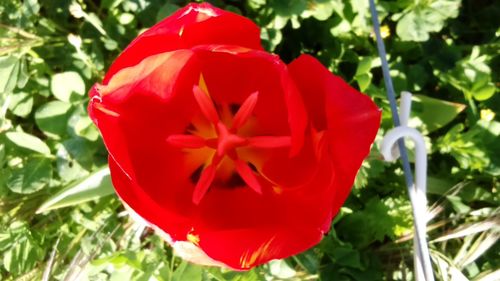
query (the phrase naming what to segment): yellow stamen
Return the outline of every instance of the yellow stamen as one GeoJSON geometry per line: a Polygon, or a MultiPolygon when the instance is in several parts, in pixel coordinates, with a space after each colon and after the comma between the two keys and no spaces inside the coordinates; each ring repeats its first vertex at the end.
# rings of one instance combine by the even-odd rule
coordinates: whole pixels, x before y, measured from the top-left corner
{"type": "Polygon", "coordinates": [[[190,233],[187,234],[187,240],[189,241],[197,246],[199,246],[200,239],[199,235],[194,234],[190,232],[190,233]]]}
{"type": "Polygon", "coordinates": [[[253,266],[260,257],[266,255],[270,255],[269,250],[272,243],[276,237],[274,235],[271,239],[264,243],[256,250],[252,253],[248,252],[250,251],[245,252],[240,259],[240,263],[242,268],[249,268],[253,266]]]}
{"type": "Polygon", "coordinates": [[[210,96],[207,85],[206,84],[203,74],[200,74],[199,82],[198,85],[201,90],[209,96],[210,96]]]}

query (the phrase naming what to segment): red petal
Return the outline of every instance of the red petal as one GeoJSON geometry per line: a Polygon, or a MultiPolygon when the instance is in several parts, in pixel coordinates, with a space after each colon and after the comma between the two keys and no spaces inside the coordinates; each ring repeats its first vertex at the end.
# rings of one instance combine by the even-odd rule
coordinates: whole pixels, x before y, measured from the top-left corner
{"type": "Polygon", "coordinates": [[[190,219],[168,209],[164,205],[160,204],[140,186],[135,183],[126,176],[123,171],[110,156],[109,163],[113,185],[119,197],[140,216],[148,222],[160,228],[171,236],[175,240],[184,239],[192,226],[190,219]]]}
{"type": "Polygon", "coordinates": [[[126,68],[120,71],[109,81],[107,85],[99,85],[99,91],[100,95],[105,103],[121,103],[132,94],[141,95],[146,95],[151,94],[165,101],[172,98],[175,91],[174,87],[179,87],[179,79],[183,76],[192,75],[186,72],[197,72],[192,67],[196,65],[193,59],[193,52],[190,50],[179,50],[151,56],[145,59],[133,67],[126,68]]]}
{"type": "Polygon", "coordinates": [[[285,94],[285,100],[287,105],[288,113],[288,121],[290,128],[290,132],[292,137],[291,141],[292,141],[291,145],[290,156],[294,156],[297,155],[304,144],[305,131],[308,123],[308,114],[305,107],[301,96],[295,84],[292,80],[288,71],[283,71],[281,79],[281,86],[283,87],[285,94]]]}
{"type": "MultiPolygon", "coordinates": [[[[89,104],[89,113],[102,133],[105,145],[115,161],[131,179],[136,179],[136,174],[149,166],[138,163],[136,159],[144,157],[146,151],[154,147],[161,148],[166,147],[165,139],[168,134],[183,132],[194,113],[193,109],[194,99],[176,95],[175,88],[183,92],[186,86],[182,79],[181,70],[189,68],[189,61],[193,52],[183,50],[149,57],[134,67],[122,70],[105,86],[97,85],[92,88],[90,94],[92,98],[89,104]],[[159,125],[158,120],[164,120],[173,119],[177,122],[163,122],[159,125]],[[167,105],[162,100],[170,101],[167,105]],[[147,107],[147,114],[143,111],[147,107]],[[190,105],[189,100],[193,100],[190,105]]],[[[192,84],[187,81],[190,89],[192,84]]]]}
{"type": "Polygon", "coordinates": [[[194,135],[171,135],[166,139],[167,143],[168,143],[174,146],[182,148],[201,148],[205,146],[205,140],[202,138],[198,136],[194,135]]]}
{"type": "Polygon", "coordinates": [[[381,112],[368,96],[362,94],[350,86],[340,78],[330,73],[319,61],[308,55],[302,55],[289,65],[289,70],[302,95],[308,111],[312,114],[311,118],[317,131],[327,128],[326,134],[328,146],[335,165],[335,200],[333,210],[336,213],[347,197],[350,191],[356,175],[364,158],[368,155],[371,145],[374,140],[380,124],[381,112]]]}
{"type": "Polygon", "coordinates": [[[189,178],[206,159],[205,155],[210,155],[205,148],[197,149],[196,157],[192,157],[191,152],[168,144],[165,140],[172,135],[183,134],[190,125],[195,116],[201,115],[191,89],[199,80],[199,69],[191,58],[192,51],[181,50],[148,57],[139,64],[118,72],[107,85],[99,87],[100,92],[90,105],[89,110],[101,132],[108,151],[123,171],[129,174],[132,181],[161,206],[171,212],[186,216],[193,212],[192,196],[194,185],[189,178]],[[114,117],[96,108],[96,102],[113,112],[118,113],[118,117],[114,117]]]}
{"type": "Polygon", "coordinates": [[[259,136],[255,137],[252,137],[248,138],[248,146],[258,148],[272,148],[287,147],[291,145],[291,137],[289,136],[259,136]]]}
{"type": "Polygon", "coordinates": [[[258,92],[253,92],[255,93],[250,94],[243,103],[234,117],[232,125],[232,129],[236,130],[238,129],[247,122],[253,112],[254,109],[257,103],[258,97],[258,92]]]}
{"type": "Polygon", "coordinates": [[[238,172],[241,177],[249,187],[259,194],[262,194],[262,188],[258,180],[249,166],[244,161],[240,160],[236,160],[235,163],[237,172],[238,172]]]}
{"type": "Polygon", "coordinates": [[[297,155],[290,157],[289,148],[278,148],[267,150],[265,155],[266,159],[263,163],[261,173],[267,178],[277,185],[286,189],[299,187],[311,181],[319,168],[319,162],[315,155],[314,147],[311,136],[308,136],[304,145],[297,155]]]}
{"type": "Polygon", "coordinates": [[[261,227],[242,229],[234,229],[215,231],[203,231],[199,233],[200,243],[200,247],[213,259],[224,262],[227,265],[235,269],[242,270],[246,270],[274,259],[281,259],[295,254],[299,251],[303,251],[317,244],[323,238],[323,233],[318,229],[310,229],[298,227],[273,227],[261,227]]]}
{"type": "Polygon", "coordinates": [[[203,92],[198,86],[194,86],[193,89],[194,96],[202,112],[207,119],[215,125],[219,122],[219,119],[217,111],[211,99],[208,95],[208,94],[203,92]]]}
{"type": "Polygon", "coordinates": [[[199,205],[197,221],[194,227],[194,231],[199,237],[199,246],[211,257],[237,269],[244,269],[264,263],[272,259],[284,258],[298,253],[307,249],[320,241],[324,233],[328,231],[331,219],[331,206],[333,201],[331,184],[332,179],[330,158],[323,157],[319,170],[311,182],[300,189],[288,190],[281,193],[265,192],[271,188],[266,186],[261,195],[247,188],[226,189],[215,186],[199,205]]]}
{"type": "Polygon", "coordinates": [[[145,58],[155,54],[179,49],[190,48],[197,45],[208,44],[224,44],[241,46],[254,49],[262,49],[260,42],[260,29],[253,22],[246,18],[239,15],[216,8],[207,3],[198,4],[192,3],[179,10],[140,35],[130,44],[114,62],[109,69],[103,81],[105,85],[115,73],[124,68],[135,65],[145,58]]]}
{"type": "Polygon", "coordinates": [[[194,204],[199,204],[201,200],[204,196],[208,190],[214,179],[216,170],[216,165],[211,164],[203,170],[199,179],[195,187],[192,198],[194,204]]]}
{"type": "MultiPolygon", "coordinates": [[[[263,120],[258,128],[273,131],[287,129],[288,125],[286,117],[286,107],[284,104],[284,95],[279,82],[279,78],[284,67],[280,68],[276,66],[280,64],[279,58],[264,52],[246,49],[238,50],[223,48],[224,46],[200,46],[193,50],[202,63],[202,73],[207,86],[210,91],[211,98],[218,104],[225,105],[242,105],[249,95],[248,93],[259,92],[258,97],[259,101],[256,105],[253,111],[255,117],[263,120]],[[274,106],[270,112],[265,109],[274,106]]],[[[246,127],[247,123],[241,128],[246,127]]]]}
{"type": "Polygon", "coordinates": [[[242,105],[249,96],[249,93],[258,92],[258,101],[249,120],[243,124],[237,134],[244,136],[249,132],[253,135],[290,135],[293,130],[292,138],[296,138],[300,144],[300,138],[304,138],[304,131],[307,120],[303,120],[304,124],[294,121],[303,118],[304,108],[300,109],[294,107],[300,107],[300,97],[297,92],[289,93],[290,87],[284,88],[282,82],[287,70],[285,65],[275,56],[261,51],[217,45],[199,46],[193,49],[202,64],[202,73],[212,98],[216,104],[225,105],[242,105]],[[292,97],[297,95],[299,102],[292,102],[292,97]],[[287,108],[290,104],[294,108],[287,108]]]}
{"type": "Polygon", "coordinates": [[[91,98],[88,108],[89,114],[96,125],[103,135],[105,145],[111,157],[120,164],[117,164],[125,175],[130,179],[135,179],[135,171],[134,171],[128,147],[124,145],[122,141],[125,137],[124,133],[120,128],[120,120],[116,114],[109,114],[109,112],[115,112],[114,110],[108,109],[103,110],[104,106],[97,88],[99,87],[95,84],[91,89],[89,94],[91,98]],[[110,139],[106,137],[110,135],[110,139]]]}

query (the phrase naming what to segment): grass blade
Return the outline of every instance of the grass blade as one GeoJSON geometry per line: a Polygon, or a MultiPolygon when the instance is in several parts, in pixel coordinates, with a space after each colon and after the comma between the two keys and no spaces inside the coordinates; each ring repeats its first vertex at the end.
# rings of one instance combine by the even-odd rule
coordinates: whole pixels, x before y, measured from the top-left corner
{"type": "Polygon", "coordinates": [[[75,184],[69,186],[51,197],[40,206],[36,212],[36,214],[51,210],[78,204],[103,197],[115,193],[110,178],[109,168],[107,166],[90,175],[83,180],[75,184]]]}

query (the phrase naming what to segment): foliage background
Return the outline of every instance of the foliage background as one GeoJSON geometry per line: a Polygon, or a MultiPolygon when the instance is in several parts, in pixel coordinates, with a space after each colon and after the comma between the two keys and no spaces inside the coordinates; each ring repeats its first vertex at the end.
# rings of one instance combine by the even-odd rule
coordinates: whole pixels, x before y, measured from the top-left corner
{"type": "MultiPolygon", "coordinates": [[[[0,280],[328,280],[412,280],[411,211],[399,163],[383,163],[376,144],[359,174],[352,194],[321,244],[297,256],[265,265],[248,272],[234,272],[188,264],[173,256],[170,249],[155,235],[129,218],[112,192],[106,170],[106,153],[99,135],[86,114],[87,92],[92,84],[101,80],[107,67],[137,34],[182,6],[189,1],[145,0],[0,0],[0,280]]],[[[500,61],[500,5],[494,0],[438,0],[398,1],[380,0],[377,5],[390,61],[396,92],[407,90],[416,94],[410,124],[424,132],[429,150],[429,199],[431,214],[428,232],[436,275],[439,280],[500,280],[499,236],[500,102],[498,93],[500,61]]],[[[373,35],[367,0],[248,0],[244,1],[216,0],[213,4],[249,17],[262,27],[263,46],[288,62],[302,53],[311,53],[333,72],[372,97],[383,110],[383,123],[377,141],[392,126],[373,35]]]]}

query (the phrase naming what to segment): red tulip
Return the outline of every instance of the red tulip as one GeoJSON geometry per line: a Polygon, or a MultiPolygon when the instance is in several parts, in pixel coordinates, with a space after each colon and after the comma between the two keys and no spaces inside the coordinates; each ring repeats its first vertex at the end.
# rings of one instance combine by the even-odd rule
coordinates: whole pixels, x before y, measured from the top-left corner
{"type": "Polygon", "coordinates": [[[102,84],[95,84],[90,93],[89,114],[101,132],[108,151],[112,180],[117,193],[126,206],[162,234],[181,256],[198,263],[219,265],[241,270],[247,269],[274,259],[286,258],[316,245],[329,229],[331,221],[349,194],[354,178],[374,139],[380,123],[380,111],[372,101],[332,74],[310,55],[302,55],[287,66],[276,55],[265,52],[260,45],[259,28],[251,21],[241,16],[215,8],[208,4],[190,4],[137,37],[112,64],[102,84]]]}

